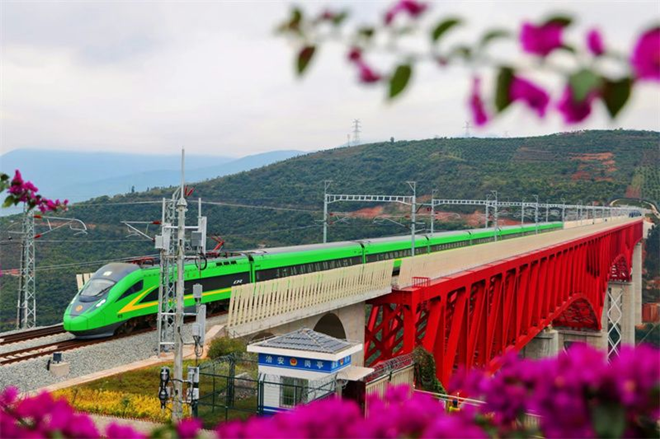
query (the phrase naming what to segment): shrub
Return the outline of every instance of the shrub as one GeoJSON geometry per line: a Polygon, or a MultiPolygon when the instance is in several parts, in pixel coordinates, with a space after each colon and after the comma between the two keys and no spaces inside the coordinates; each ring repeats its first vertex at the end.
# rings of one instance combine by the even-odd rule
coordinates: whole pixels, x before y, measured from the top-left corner
{"type": "Polygon", "coordinates": [[[209,347],[208,353],[208,357],[212,359],[216,359],[233,353],[241,353],[246,352],[246,344],[242,340],[238,339],[234,339],[227,337],[220,337],[212,340],[209,347]]]}

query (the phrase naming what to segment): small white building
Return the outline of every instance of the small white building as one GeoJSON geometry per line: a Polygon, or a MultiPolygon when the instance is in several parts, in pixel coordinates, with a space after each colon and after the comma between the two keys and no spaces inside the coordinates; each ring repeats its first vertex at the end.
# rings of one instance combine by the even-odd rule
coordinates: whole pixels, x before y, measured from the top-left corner
{"type": "Polygon", "coordinates": [[[258,353],[258,366],[260,386],[259,398],[263,413],[274,413],[322,398],[336,392],[337,380],[358,380],[374,370],[351,365],[351,355],[362,350],[362,343],[341,340],[309,329],[304,328],[293,332],[248,345],[247,351],[258,353]]]}

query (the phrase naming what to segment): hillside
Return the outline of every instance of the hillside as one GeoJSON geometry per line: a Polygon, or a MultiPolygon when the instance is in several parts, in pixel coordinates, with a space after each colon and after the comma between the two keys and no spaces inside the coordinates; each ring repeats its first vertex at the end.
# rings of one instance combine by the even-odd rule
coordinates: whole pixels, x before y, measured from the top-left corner
{"type": "MultiPolygon", "coordinates": [[[[239,249],[320,241],[323,180],[333,180],[330,192],[410,194],[406,180],[417,180],[420,199],[427,199],[433,188],[438,188],[438,196],[449,198],[482,198],[492,190],[497,190],[501,200],[530,200],[537,193],[541,201],[604,203],[616,198],[640,196],[658,202],[660,198],[660,132],[616,130],[581,132],[529,138],[467,139],[436,139],[379,143],[328,150],[296,157],[261,168],[195,184],[193,198],[245,205],[249,207],[204,205],[204,214],[209,217],[209,235],[217,234],[226,241],[225,248],[239,249]]],[[[39,315],[43,323],[55,322],[75,292],[75,274],[95,270],[105,261],[123,257],[155,253],[150,242],[127,236],[122,220],[157,220],[161,217],[159,199],[171,196],[172,188],[96,199],[73,207],[67,214],[84,220],[90,229],[88,236],[77,237],[60,230],[45,236],[37,243],[39,315]],[[152,204],[133,204],[145,201],[156,201],[152,204]]],[[[328,234],[331,240],[350,239],[407,233],[407,229],[391,222],[378,224],[368,217],[336,220],[343,215],[335,214],[328,234]]],[[[0,219],[2,270],[18,267],[18,244],[8,240],[7,230],[18,230],[14,218],[0,219]]],[[[10,323],[15,314],[16,277],[4,276],[0,278],[0,325],[10,323]]],[[[376,212],[382,211],[403,222],[407,213],[390,206],[381,209],[377,206],[376,212]]],[[[332,205],[334,213],[375,207],[374,205],[332,205]]],[[[467,227],[464,218],[439,225],[435,229],[467,227]]],[[[196,203],[189,203],[189,222],[197,215],[196,203]]],[[[460,213],[469,214],[474,210],[462,209],[460,213]]]]}
{"type": "MultiPolygon", "coordinates": [[[[101,153],[20,149],[0,155],[0,171],[10,174],[16,169],[20,169],[24,175],[35,179],[45,196],[77,202],[104,195],[112,195],[126,193],[133,191],[144,191],[150,188],[175,185],[179,180],[180,155],[149,155],[125,153],[101,153]]],[[[216,156],[189,155],[186,159],[187,175],[190,181],[200,181],[227,175],[260,167],[299,155],[302,151],[284,150],[251,155],[239,158],[216,156]]],[[[20,212],[19,208],[3,210],[0,215],[6,215],[20,212]]]]}

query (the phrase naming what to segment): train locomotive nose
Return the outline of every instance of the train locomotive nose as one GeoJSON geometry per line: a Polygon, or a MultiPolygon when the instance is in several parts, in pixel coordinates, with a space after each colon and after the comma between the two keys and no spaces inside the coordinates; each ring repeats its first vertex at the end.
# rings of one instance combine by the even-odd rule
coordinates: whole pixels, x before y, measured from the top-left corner
{"type": "Polygon", "coordinates": [[[72,315],[68,312],[64,319],[63,325],[65,330],[74,334],[87,331],[89,328],[89,321],[88,317],[81,315],[72,315]]]}

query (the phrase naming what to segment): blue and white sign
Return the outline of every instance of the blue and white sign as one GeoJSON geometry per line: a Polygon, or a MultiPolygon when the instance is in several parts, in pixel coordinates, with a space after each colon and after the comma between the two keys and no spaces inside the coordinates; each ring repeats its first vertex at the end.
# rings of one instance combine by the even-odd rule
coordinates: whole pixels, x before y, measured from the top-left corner
{"type": "Polygon", "coordinates": [[[259,353],[258,361],[259,365],[282,368],[311,371],[318,372],[333,373],[347,366],[351,363],[351,355],[347,356],[337,361],[323,360],[307,358],[259,353]]]}

